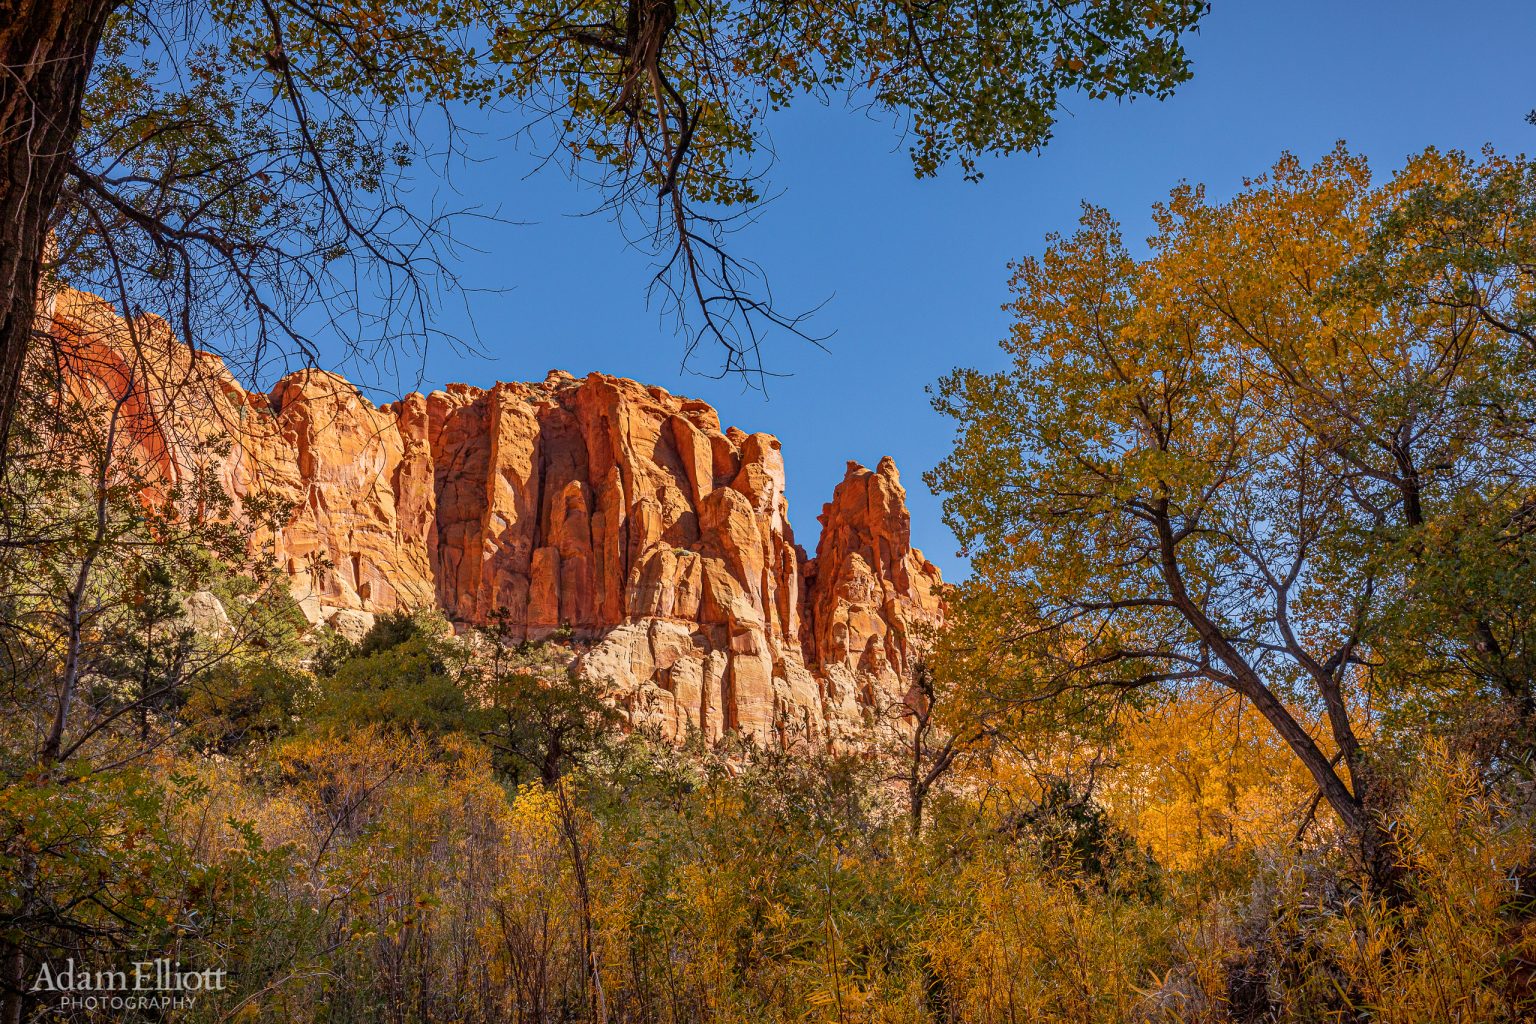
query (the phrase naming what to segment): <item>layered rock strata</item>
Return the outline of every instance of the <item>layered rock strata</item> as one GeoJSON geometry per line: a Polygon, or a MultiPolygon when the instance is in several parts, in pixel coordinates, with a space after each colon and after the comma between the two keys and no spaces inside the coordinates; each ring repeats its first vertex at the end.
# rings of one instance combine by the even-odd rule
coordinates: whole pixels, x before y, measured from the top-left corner
{"type": "Polygon", "coordinates": [[[311,621],[357,631],[378,611],[435,606],[462,626],[497,621],[516,639],[569,639],[586,673],[606,681],[633,723],[677,737],[695,730],[709,741],[740,732],[763,742],[840,742],[865,729],[902,695],[917,647],[914,629],[939,617],[939,573],[911,544],[905,492],[889,457],[872,471],[852,462],[822,514],[816,557],[808,558],[788,524],[781,442],[769,434],[723,428],[710,405],[596,372],[580,379],[555,371],[539,383],[499,383],[487,390],[461,385],[376,407],[344,378],[311,368],[282,378],[268,395],[244,391],[217,358],[185,348],[152,316],[125,323],[102,300],[65,289],[51,303],[52,328],[78,385],[124,408],[140,461],[164,489],[214,478],[288,574],[295,597],[311,621]]]}

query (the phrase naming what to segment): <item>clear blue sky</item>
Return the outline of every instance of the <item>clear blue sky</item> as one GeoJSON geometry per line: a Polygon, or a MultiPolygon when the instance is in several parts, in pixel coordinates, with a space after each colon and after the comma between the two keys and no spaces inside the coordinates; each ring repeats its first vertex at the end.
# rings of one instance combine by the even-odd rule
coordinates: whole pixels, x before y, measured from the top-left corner
{"type": "MultiPolygon", "coordinates": [[[[1148,234],[1150,206],[1182,179],[1207,183],[1213,197],[1227,194],[1286,150],[1314,159],[1342,138],[1384,173],[1424,146],[1473,149],[1490,142],[1504,152],[1536,151],[1536,129],[1522,119],[1536,103],[1536,1],[1218,0],[1191,47],[1196,75],[1169,100],[1115,105],[1073,100],[1043,154],[990,163],[982,184],[966,184],[956,171],[928,181],[914,181],[904,146],[890,127],[848,110],[804,104],[770,124],[779,159],[772,181],[783,193],[735,245],[764,264],[786,306],[809,306],[831,297],[815,325],[834,334],[825,353],[789,337],[776,340],[765,353],[769,369],[792,375],[771,384],[768,394],[682,372],[681,341],[645,302],[646,260],[625,248],[613,224],[587,213],[597,200],[551,168],[527,179],[533,160],[511,143],[483,137],[476,149],[485,161],[454,174],[464,200],[494,207],[521,225],[464,225],[462,240],[481,250],[462,271],[469,284],[506,291],[469,298],[487,360],[436,347],[425,360],[422,385],[540,379],[551,368],[627,376],[710,401],[727,424],[774,433],[784,441],[792,522],[802,543],[814,551],[817,516],[851,458],[872,466],[885,453],[895,457],[909,492],[915,541],[952,580],[965,572],[955,544],[921,478],[949,449],[950,425],[930,410],[924,388],[955,365],[998,366],[997,341],[1006,334],[1007,262],[1039,250],[1047,232],[1071,230],[1083,199],[1113,209],[1133,240],[1148,234]]],[[[393,392],[416,386],[414,366],[399,380],[377,382],[393,392]]],[[[460,333],[468,329],[451,310],[442,326],[460,333]]]]}

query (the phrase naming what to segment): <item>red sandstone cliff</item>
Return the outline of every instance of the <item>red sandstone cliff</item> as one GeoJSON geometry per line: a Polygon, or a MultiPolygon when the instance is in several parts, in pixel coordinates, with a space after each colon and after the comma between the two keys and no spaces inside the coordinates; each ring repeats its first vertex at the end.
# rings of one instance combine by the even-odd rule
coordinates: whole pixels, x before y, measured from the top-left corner
{"type": "Polygon", "coordinates": [[[837,740],[861,728],[903,691],[914,652],[912,626],[939,616],[938,571],[911,546],[904,489],[889,457],[874,472],[852,463],[822,514],[817,556],[807,559],[786,518],[784,463],[776,437],[724,428],[709,405],[620,378],[552,373],[541,383],[500,383],[488,390],[458,385],[377,408],[337,375],[309,369],[283,378],[268,396],[245,392],[215,358],[181,347],[156,318],[140,317],[132,333],[102,300],[66,289],[51,304],[55,335],[69,339],[75,377],[104,396],[128,399],[140,456],[170,487],[203,469],[214,473],[239,510],[261,499],[284,510],[270,541],[308,618],[345,630],[364,629],[374,612],[436,605],[457,623],[478,624],[503,615],[516,636],[540,640],[558,632],[580,642],[582,669],[609,682],[634,725],[655,725],[671,736],[696,728],[709,740],[737,730],[765,740],[837,740]]]}

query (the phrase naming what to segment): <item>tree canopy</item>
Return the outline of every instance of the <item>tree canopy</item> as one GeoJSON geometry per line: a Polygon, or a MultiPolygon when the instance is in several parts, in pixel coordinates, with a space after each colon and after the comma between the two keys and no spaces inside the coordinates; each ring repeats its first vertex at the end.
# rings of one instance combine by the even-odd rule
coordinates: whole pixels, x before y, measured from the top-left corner
{"type": "Polygon", "coordinates": [[[750,221],[767,188],[770,115],[794,102],[843,100],[891,118],[910,140],[914,170],[929,176],[950,162],[976,178],[983,156],[1037,148],[1047,141],[1062,97],[1163,97],[1191,74],[1182,41],[1205,13],[1205,2],[1146,0],[1112,4],[1001,0],[984,4],[680,2],[453,4],[432,0],[223,0],[206,6],[149,0],[91,5],[33,3],[0,40],[17,75],[14,125],[5,126],[4,218],[16,260],[5,262],[0,435],[7,434],[36,298],[49,273],[106,296],[126,312],[147,309],[171,320],[186,343],[266,365],[291,359],[313,364],[328,339],[372,363],[441,339],[436,306],[456,291],[452,222],[469,211],[433,198],[433,184],[469,143],[454,127],[457,111],[481,107],[532,143],[537,157],[588,181],[631,240],[655,256],[654,292],[684,331],[689,355],[702,344],[724,372],[762,373],[758,345],[773,329],[805,333],[803,315],[777,307],[757,266],[726,245],[729,230],[750,221]],[[39,122],[59,135],[44,152],[31,147],[39,122]],[[26,89],[45,70],[53,85],[26,89]]]}
{"type": "Polygon", "coordinates": [[[1249,701],[1290,748],[1347,827],[1368,834],[1376,795],[1371,740],[1386,715],[1417,714],[1424,725],[1473,706],[1528,719],[1531,709],[1531,517],[1536,505],[1531,252],[1536,175],[1527,161],[1427,151],[1377,185],[1363,159],[1340,147],[1311,167],[1289,155],[1224,203],[1187,184],[1156,209],[1146,256],[1133,255],[1108,211],[1087,207],[1080,230],[1014,267],[1016,325],[1004,346],[1014,365],[999,374],[962,370],[943,380],[935,405],[958,421],[956,449],[929,478],[945,495],[946,516],[973,558],[974,578],[962,587],[957,627],[945,644],[951,668],[985,681],[980,699],[1029,710],[1051,729],[1109,722],[1119,709],[1212,681],[1249,701]]]}

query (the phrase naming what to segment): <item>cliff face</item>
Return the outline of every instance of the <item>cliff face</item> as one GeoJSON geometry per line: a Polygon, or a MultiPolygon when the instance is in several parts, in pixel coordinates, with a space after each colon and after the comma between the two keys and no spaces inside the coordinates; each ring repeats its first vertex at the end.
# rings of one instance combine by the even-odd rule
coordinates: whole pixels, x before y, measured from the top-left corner
{"type": "Polygon", "coordinates": [[[594,373],[581,380],[555,371],[540,383],[500,383],[487,390],[459,385],[376,408],[342,377],[311,369],[287,376],[267,396],[245,392],[214,358],[181,347],[159,321],[141,316],[131,333],[101,300],[65,290],[53,302],[54,334],[69,339],[73,376],[105,397],[129,398],[140,456],[169,487],[203,472],[214,475],[242,514],[277,508],[273,530],[258,530],[257,542],[271,543],[308,618],[346,630],[364,629],[374,612],[436,605],[461,625],[502,621],[514,638],[575,640],[584,672],[607,681],[632,722],[678,736],[693,728],[712,740],[734,730],[779,743],[849,739],[906,690],[915,624],[937,620],[939,574],[910,544],[909,517],[895,464],[886,457],[873,472],[852,462],[824,511],[816,558],[796,544],[786,513],[784,461],[776,437],[722,428],[711,406],[631,381],[594,373]]]}

